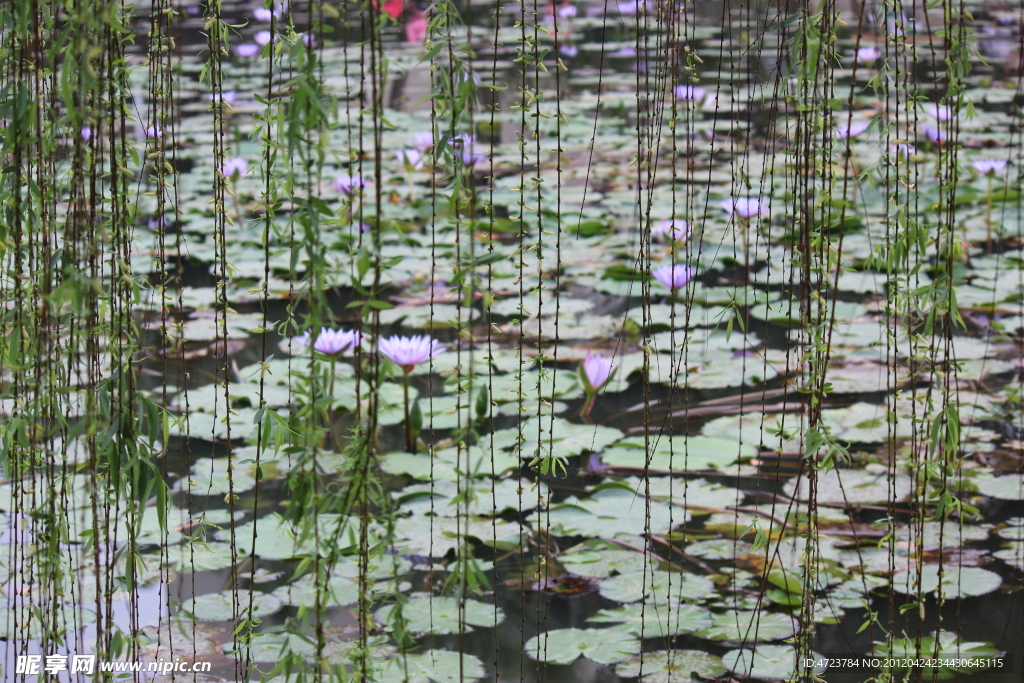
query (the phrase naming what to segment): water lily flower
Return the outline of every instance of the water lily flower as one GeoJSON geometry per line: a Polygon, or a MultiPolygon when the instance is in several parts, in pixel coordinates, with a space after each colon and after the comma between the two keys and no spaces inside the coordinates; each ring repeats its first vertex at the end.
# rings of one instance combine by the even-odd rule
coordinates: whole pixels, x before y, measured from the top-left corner
{"type": "Polygon", "coordinates": [[[952,108],[948,105],[934,104],[928,104],[923,106],[924,112],[936,120],[940,122],[955,120],[959,115],[953,112],[952,108]]]}
{"type": "Polygon", "coordinates": [[[641,0],[627,0],[629,1],[617,3],[617,8],[619,13],[628,15],[637,14],[644,6],[644,2],[641,0]]]}
{"type": "Polygon", "coordinates": [[[706,93],[705,89],[697,86],[687,85],[679,85],[674,88],[673,92],[678,99],[685,101],[692,101],[699,102],[705,99],[706,93]]]}
{"type": "Polygon", "coordinates": [[[88,126],[83,126],[80,130],[80,136],[83,141],[87,143],[91,140],[93,130],[88,126]]]}
{"type": "MultiPolygon", "coordinates": [[[[220,103],[229,105],[234,104],[237,98],[237,92],[233,90],[229,91],[222,91],[220,94],[220,103]]],[[[211,102],[217,102],[217,93],[210,93],[209,95],[211,102]]]]}
{"type": "Polygon", "coordinates": [[[423,151],[434,146],[434,137],[432,132],[428,131],[424,132],[420,131],[418,132],[414,132],[412,137],[414,146],[417,149],[423,151]]]}
{"type": "Polygon", "coordinates": [[[562,55],[569,58],[576,57],[579,52],[579,47],[575,45],[569,44],[560,44],[558,47],[558,52],[562,55]]]}
{"type": "Polygon", "coordinates": [[[167,217],[163,215],[151,216],[147,219],[147,228],[151,231],[156,232],[161,231],[165,231],[173,225],[173,221],[168,219],[167,217]]]}
{"type": "Polygon", "coordinates": [[[485,163],[490,158],[485,154],[481,153],[477,153],[467,150],[462,153],[462,161],[464,165],[471,166],[477,163],[485,163]]]}
{"type": "Polygon", "coordinates": [[[652,271],[652,275],[667,288],[673,291],[685,286],[694,275],[694,270],[686,265],[677,263],[672,265],[667,265],[652,271]]]}
{"type": "Polygon", "coordinates": [[[910,155],[916,154],[917,150],[915,146],[907,143],[898,143],[890,146],[890,152],[897,157],[902,156],[906,159],[909,159],[910,155]]]}
{"type": "Polygon", "coordinates": [[[379,347],[382,354],[394,363],[402,367],[405,372],[411,372],[416,365],[435,357],[446,349],[445,345],[425,335],[406,337],[396,335],[379,341],[379,347]]]}
{"type": "Polygon", "coordinates": [[[1006,168],[1008,163],[1007,160],[997,159],[982,159],[971,162],[971,166],[982,175],[996,175],[1002,173],[1006,168]]]}
{"type": "Polygon", "coordinates": [[[417,44],[423,43],[426,37],[429,27],[429,21],[426,13],[418,8],[415,7],[410,9],[409,13],[406,18],[405,26],[404,28],[407,42],[417,44]]]}
{"type": "Polygon", "coordinates": [[[362,192],[370,183],[370,181],[360,176],[352,176],[346,175],[337,177],[334,181],[334,185],[337,191],[348,196],[353,196],[362,192]]]}
{"type": "Polygon", "coordinates": [[[580,376],[587,393],[596,393],[610,380],[613,373],[618,364],[611,357],[607,357],[588,351],[585,359],[580,366],[580,376]]]}
{"type": "Polygon", "coordinates": [[[865,132],[870,127],[870,122],[859,121],[844,125],[840,125],[835,128],[836,137],[840,140],[851,138],[854,138],[865,132]]]}
{"type": "Polygon", "coordinates": [[[318,44],[317,40],[316,35],[307,33],[301,35],[301,39],[303,43],[306,47],[315,48],[318,44]]]}
{"type": "Polygon", "coordinates": [[[258,21],[269,22],[274,18],[280,18],[284,15],[285,4],[280,2],[273,3],[273,4],[271,9],[261,7],[253,10],[253,16],[258,21]]]}
{"type": "Polygon", "coordinates": [[[235,47],[235,53],[239,58],[248,59],[255,57],[260,54],[261,50],[260,45],[244,43],[245,44],[240,44],[235,47]]]}
{"type": "Polygon", "coordinates": [[[651,232],[652,236],[659,236],[673,242],[684,242],[688,239],[692,232],[691,226],[684,219],[672,219],[668,220],[663,220],[651,227],[651,232]]]}
{"type": "Polygon", "coordinates": [[[730,214],[736,214],[743,218],[750,218],[763,213],[766,208],[760,200],[749,198],[731,198],[723,201],[721,205],[726,212],[730,214]]]}
{"type": "Polygon", "coordinates": [[[248,162],[246,158],[242,157],[235,157],[226,159],[221,169],[224,176],[230,179],[234,179],[246,173],[248,166],[248,162]]]}
{"type": "Polygon", "coordinates": [[[625,45],[615,52],[609,56],[616,57],[633,57],[637,55],[636,50],[634,46],[625,45]]]}
{"type": "Polygon", "coordinates": [[[943,144],[947,138],[946,132],[939,128],[929,125],[921,126],[921,132],[928,140],[937,144],[943,144]]]}
{"type": "Polygon", "coordinates": [[[877,47],[871,46],[866,46],[858,49],[856,53],[855,60],[857,63],[864,64],[872,64],[881,56],[881,52],[877,47]]]}
{"type": "MultiPolygon", "coordinates": [[[[336,356],[354,349],[362,343],[362,334],[356,331],[340,330],[334,330],[327,328],[323,328],[313,343],[313,349],[328,356],[336,356]]],[[[294,340],[298,343],[308,346],[311,340],[311,333],[308,331],[294,340]]]]}
{"type": "Polygon", "coordinates": [[[400,163],[417,170],[423,168],[423,154],[417,149],[410,148],[398,151],[397,156],[400,163]]]}
{"type": "Polygon", "coordinates": [[[575,5],[568,3],[563,3],[556,9],[556,14],[558,18],[565,19],[571,18],[577,16],[577,8],[575,5]]]}
{"type": "Polygon", "coordinates": [[[451,138],[450,142],[456,149],[456,154],[461,160],[464,165],[469,166],[479,163],[486,162],[489,158],[486,154],[473,152],[473,147],[475,143],[475,136],[472,134],[459,134],[451,138]]]}
{"type": "Polygon", "coordinates": [[[266,45],[270,42],[272,38],[272,33],[268,30],[262,30],[255,33],[254,38],[257,45],[262,46],[266,45]]]}
{"type": "Polygon", "coordinates": [[[150,126],[145,128],[144,133],[146,138],[150,140],[157,140],[161,139],[163,134],[161,126],[150,126]]]}

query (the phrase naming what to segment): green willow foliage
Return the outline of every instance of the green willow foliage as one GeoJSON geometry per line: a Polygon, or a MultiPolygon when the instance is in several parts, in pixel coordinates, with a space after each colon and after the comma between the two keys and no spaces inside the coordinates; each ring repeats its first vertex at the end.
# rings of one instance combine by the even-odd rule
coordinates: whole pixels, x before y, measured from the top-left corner
{"type": "MultiPolygon", "coordinates": [[[[967,203],[984,208],[991,249],[993,225],[1016,197],[990,177],[985,194],[965,195],[957,117],[939,120],[932,172],[892,145],[909,145],[925,100],[971,115],[965,89],[976,54],[968,7],[952,0],[926,3],[943,24],[915,42],[898,22],[911,3],[782,2],[721,4],[723,67],[709,68],[697,53],[693,2],[664,3],[588,29],[641,55],[669,55],[661,66],[636,70],[633,98],[595,98],[593,120],[567,113],[566,33],[538,2],[495,7],[439,0],[429,6],[424,54],[433,148],[429,189],[417,221],[385,217],[399,186],[384,168],[393,83],[412,67],[389,53],[395,22],[372,2],[301,2],[271,13],[271,41],[239,69],[240,7],[216,0],[199,4],[34,1],[0,5],[1,84],[0,257],[3,261],[0,449],[9,540],[8,644],[13,654],[95,652],[101,660],[147,661],[157,640],[161,657],[200,655],[205,629],[168,613],[201,615],[195,571],[228,570],[219,641],[239,681],[274,652],[262,677],[293,681],[476,680],[484,673],[477,658],[423,659],[415,591],[429,591],[458,624],[492,625],[518,601],[518,642],[487,641],[502,678],[543,679],[540,661],[562,662],[556,645],[529,637],[550,630],[547,598],[532,583],[561,575],[573,558],[556,534],[559,488],[596,441],[567,454],[558,411],[579,358],[560,328],[572,269],[563,258],[574,240],[612,230],[567,206],[562,193],[623,180],[632,192],[634,239],[603,278],[634,283],[618,292],[643,300],[640,317],[621,324],[614,353],[641,377],[638,425],[629,446],[646,455],[633,491],[642,522],[616,550],[638,551],[642,595],[666,574],[669,590],[686,588],[684,544],[697,538],[685,500],[696,481],[651,478],[655,454],[687,461],[689,442],[665,437],[670,418],[688,419],[697,278],[659,302],[657,266],[715,263],[731,293],[720,309],[726,338],[750,331],[757,299],[742,286],[783,293],[773,314],[790,326],[782,363],[792,375],[781,391],[781,422],[757,428],[795,446],[806,491],[787,500],[777,479],[761,492],[780,502],[754,509],[750,528],[757,587],[741,597],[739,570],[713,573],[736,613],[784,603],[800,621],[784,652],[795,680],[820,678],[799,663],[813,656],[823,590],[835,582],[836,562],[823,550],[818,481],[855,458],[829,411],[841,275],[852,266],[843,241],[863,224],[863,188],[880,193],[885,237],[857,267],[884,276],[887,450],[876,459],[890,493],[872,537],[896,574],[901,543],[922,568],[931,522],[951,537],[976,510],[965,500],[963,435],[955,335],[966,326],[957,301],[965,249],[958,210],[967,203]],[[399,294],[389,274],[414,252],[431,263],[427,283],[431,321],[437,291],[445,290],[447,357],[427,381],[385,361],[378,347],[399,294]],[[728,200],[754,196],[786,221],[734,214],[715,255],[700,238],[667,250],[651,237],[660,216],[705,216],[719,209],[704,189],[713,172],[696,164],[699,130],[710,131],[715,174],[728,173],[728,200]],[[856,163],[847,134],[856,97],[838,38],[859,37],[892,19],[870,90],[891,117],[873,128],[888,150],[872,168],[856,163]],[[417,553],[403,550],[401,506],[425,497],[434,509],[444,470],[454,470],[453,514],[425,517],[417,553]],[[430,467],[429,484],[409,494],[383,464],[400,430],[430,467]],[[313,597],[270,624],[258,584],[274,573],[313,597]],[[339,362],[295,341],[305,332],[338,327],[359,331],[364,339],[339,362]],[[701,108],[671,95],[676,85],[744,94],[749,100],[704,122],[701,108]],[[603,167],[599,117],[618,106],[632,142],[603,167]],[[191,200],[184,149],[208,148],[214,181],[191,200]],[[221,490],[187,483],[198,461],[229,455],[221,490]],[[255,92],[257,111],[241,125],[230,103],[236,76],[255,92]],[[261,190],[250,197],[224,165],[244,151],[261,190]],[[188,21],[207,42],[193,73],[179,42],[188,21]],[[190,274],[205,258],[212,283],[204,301],[190,292],[190,274]],[[571,156],[564,140],[592,125],[588,159],[571,156]],[[522,461],[530,481],[502,479],[504,450],[522,461]],[[504,483],[513,483],[517,519],[497,522],[504,483]],[[470,162],[465,155],[514,139],[514,153],[470,162]],[[924,52],[944,70],[924,84],[913,69],[924,52]],[[262,262],[246,261],[234,242],[243,234],[262,249],[262,262]],[[362,189],[324,196],[338,170],[362,189]],[[191,245],[181,223],[198,215],[207,232],[191,245]],[[667,501],[667,533],[655,532],[653,502],[667,501]],[[495,368],[514,375],[512,401],[502,397],[495,368]],[[503,298],[517,301],[509,325],[491,310],[503,298]],[[197,345],[186,330],[205,319],[214,332],[197,345]],[[787,262],[765,261],[758,248],[782,244],[787,262]],[[352,602],[352,620],[341,630],[332,609],[352,602]],[[325,59],[325,45],[341,45],[342,64],[325,59]],[[286,570],[267,571],[263,556],[288,561],[286,570]],[[498,604],[512,576],[520,597],[498,604]],[[433,428],[432,418],[454,415],[454,429],[433,428]],[[257,388],[248,405],[239,400],[239,384],[257,388]],[[267,538],[296,552],[266,553],[267,538]],[[239,325],[256,340],[240,352],[239,325]],[[780,553],[793,551],[800,560],[781,569],[780,553]],[[907,477],[910,495],[897,497],[898,479],[907,477]],[[219,566],[204,564],[226,543],[219,566]]],[[[939,653],[945,624],[919,570],[913,596],[886,595],[887,614],[868,604],[863,629],[891,652],[939,653]],[[922,629],[907,645],[903,616],[909,613],[922,629]]],[[[767,391],[741,390],[734,410],[774,401],[767,391]]],[[[652,596],[640,604],[640,635],[658,620],[652,596]]],[[[431,652],[472,649],[461,633],[431,652]]],[[[619,499],[615,513],[628,516],[632,498],[619,499]]],[[[742,374],[766,375],[752,357],[742,374]]]]}

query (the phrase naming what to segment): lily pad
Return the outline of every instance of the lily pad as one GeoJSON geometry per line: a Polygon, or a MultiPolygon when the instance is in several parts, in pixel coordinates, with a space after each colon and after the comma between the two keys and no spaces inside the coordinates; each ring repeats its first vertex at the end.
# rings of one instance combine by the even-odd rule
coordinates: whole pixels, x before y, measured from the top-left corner
{"type": "Polygon", "coordinates": [[[706,598],[714,592],[714,583],[706,577],[687,573],[683,574],[649,570],[618,575],[603,581],[600,588],[600,594],[611,600],[626,603],[644,600],[649,604],[664,604],[686,600],[698,601],[706,598]]]}
{"type": "Polygon", "coordinates": [[[686,634],[707,629],[712,625],[712,617],[707,609],[694,605],[686,605],[656,604],[648,605],[630,604],[618,608],[601,610],[597,615],[589,618],[587,622],[600,623],[613,623],[612,628],[624,631],[638,637],[651,638],[686,634]]]}
{"type": "Polygon", "coordinates": [[[616,665],[615,674],[622,678],[630,678],[642,676],[643,683],[683,683],[690,680],[693,674],[709,679],[716,678],[726,671],[721,658],[705,652],[689,650],[663,651],[644,653],[642,657],[636,657],[616,665]]]}
{"type": "Polygon", "coordinates": [[[466,680],[474,680],[485,677],[486,671],[481,661],[473,655],[445,650],[430,650],[421,654],[405,654],[393,656],[387,660],[378,680],[387,681],[401,681],[405,683],[461,683],[466,680]]]}
{"type": "MultiPolygon", "coordinates": [[[[250,598],[245,592],[235,594],[227,590],[226,592],[201,595],[187,601],[180,606],[180,611],[203,621],[223,621],[232,620],[234,614],[244,615],[248,614],[250,598]]],[[[251,597],[252,603],[252,615],[262,618],[278,610],[281,606],[281,600],[267,593],[254,592],[251,597]]]]}
{"type": "Polygon", "coordinates": [[[641,649],[641,642],[624,631],[612,629],[579,629],[572,628],[550,631],[531,638],[525,645],[525,650],[529,656],[536,660],[559,664],[570,664],[582,656],[598,664],[611,664],[625,660],[639,653],[641,649]]]}
{"type": "Polygon", "coordinates": [[[797,621],[785,614],[761,611],[759,612],[743,610],[713,614],[714,626],[696,635],[718,641],[754,642],[778,640],[782,640],[793,635],[797,629],[797,621]]]}
{"type": "Polygon", "coordinates": [[[788,679],[799,670],[796,663],[797,655],[795,648],[785,645],[760,645],[754,648],[730,650],[722,658],[722,663],[728,670],[749,678],[772,680],[781,680],[788,679]]]}
{"type": "MultiPolygon", "coordinates": [[[[941,579],[939,566],[929,564],[920,566],[921,593],[937,592],[941,584],[942,595],[948,599],[985,595],[998,589],[1002,584],[1002,578],[994,572],[978,567],[961,567],[950,564],[942,566],[941,579]]],[[[892,586],[895,591],[904,594],[917,594],[918,569],[912,568],[895,573],[892,578],[892,586]]]]}
{"type": "MultiPolygon", "coordinates": [[[[406,621],[405,628],[412,633],[423,634],[429,633],[436,634],[464,633],[472,631],[472,626],[485,627],[489,628],[504,621],[503,611],[493,605],[473,600],[464,600],[464,613],[460,613],[460,605],[458,600],[449,597],[417,596],[409,599],[401,608],[401,616],[406,621]]],[[[396,605],[387,605],[376,612],[375,617],[379,623],[389,624],[396,609],[396,605]]]]}

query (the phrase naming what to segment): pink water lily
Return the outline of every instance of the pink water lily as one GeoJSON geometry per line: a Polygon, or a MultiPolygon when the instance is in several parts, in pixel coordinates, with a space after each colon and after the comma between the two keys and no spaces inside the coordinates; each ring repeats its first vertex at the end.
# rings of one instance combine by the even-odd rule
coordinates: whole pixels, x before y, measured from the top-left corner
{"type": "Polygon", "coordinates": [[[556,13],[558,17],[565,19],[577,16],[577,8],[575,5],[564,3],[557,8],[556,13]]]}
{"type": "Polygon", "coordinates": [[[600,355],[588,350],[585,360],[582,362],[580,375],[587,393],[593,393],[598,391],[610,380],[613,373],[618,364],[613,358],[600,355]]]}
{"type": "Polygon", "coordinates": [[[399,162],[416,170],[420,169],[424,166],[423,159],[423,155],[419,149],[411,148],[399,150],[397,154],[399,162]]]}
{"type": "Polygon", "coordinates": [[[396,335],[379,341],[379,347],[382,354],[394,363],[402,367],[405,372],[411,372],[415,365],[435,357],[446,349],[445,345],[436,340],[424,335],[409,337],[396,335]]]}
{"type": "Polygon", "coordinates": [[[927,104],[923,106],[924,112],[931,117],[940,122],[950,121],[956,119],[959,115],[953,112],[953,110],[949,105],[935,104],[927,104]]]}
{"type": "Polygon", "coordinates": [[[858,49],[855,58],[856,62],[863,64],[872,64],[881,56],[881,52],[877,47],[871,46],[866,46],[858,49]]]}
{"type": "Polygon", "coordinates": [[[857,121],[849,124],[837,125],[835,129],[836,138],[840,140],[856,137],[867,131],[871,122],[857,121]]]}
{"type": "Polygon", "coordinates": [[[370,183],[370,181],[360,176],[353,176],[346,175],[337,177],[334,181],[334,186],[338,192],[351,196],[361,193],[370,183]]]}
{"type": "Polygon", "coordinates": [[[736,214],[744,218],[749,218],[763,213],[766,208],[760,200],[749,198],[731,198],[722,201],[721,205],[726,212],[730,214],[736,214]]]}
{"type": "Polygon", "coordinates": [[[706,97],[706,90],[700,87],[691,85],[678,85],[673,90],[675,97],[684,101],[693,101],[700,102],[706,97]]]}
{"type": "Polygon", "coordinates": [[[677,263],[672,265],[667,265],[652,271],[652,275],[667,288],[672,291],[684,287],[694,275],[695,271],[686,265],[677,263]]]}
{"type": "MultiPolygon", "coordinates": [[[[233,90],[228,91],[221,91],[219,99],[220,103],[230,105],[235,103],[237,99],[237,92],[233,90]]],[[[217,103],[218,101],[217,93],[209,93],[209,97],[212,102],[217,103]]]]}
{"type": "Polygon", "coordinates": [[[948,136],[945,131],[936,127],[928,125],[924,125],[919,129],[926,139],[937,144],[944,144],[948,136]]]}
{"type": "Polygon", "coordinates": [[[899,143],[891,146],[890,150],[893,155],[897,157],[901,156],[906,159],[909,159],[910,155],[916,154],[917,150],[915,146],[905,143],[899,143]]]}
{"type": "Polygon", "coordinates": [[[658,236],[673,242],[684,242],[689,238],[692,233],[692,228],[684,219],[671,219],[669,220],[663,220],[651,227],[651,232],[652,236],[658,236]]]}
{"type": "Polygon", "coordinates": [[[982,175],[996,175],[1002,173],[1006,168],[1008,164],[1007,160],[995,159],[981,159],[971,163],[972,168],[982,175]]]}
{"type": "MultiPolygon", "coordinates": [[[[313,349],[326,355],[336,356],[355,349],[362,342],[362,334],[356,331],[340,330],[335,330],[323,327],[313,344],[313,349]]],[[[311,333],[307,332],[294,340],[298,343],[308,346],[311,340],[311,333]]]]}
{"type": "Polygon", "coordinates": [[[254,39],[257,45],[262,46],[266,45],[271,42],[272,36],[271,32],[268,30],[257,31],[254,35],[254,39]]]}
{"type": "Polygon", "coordinates": [[[244,43],[236,46],[234,51],[236,56],[240,58],[247,59],[253,58],[260,54],[262,49],[259,45],[255,44],[244,43]]]}
{"type": "Polygon", "coordinates": [[[261,7],[253,10],[253,16],[258,21],[269,22],[275,17],[279,19],[284,15],[285,3],[279,2],[275,2],[270,9],[261,7]]]}
{"type": "Polygon", "coordinates": [[[434,137],[432,132],[428,131],[419,131],[413,133],[412,140],[413,138],[413,146],[418,150],[423,151],[430,148],[434,145],[434,137]]]}
{"type": "Polygon", "coordinates": [[[225,177],[231,179],[236,178],[245,174],[248,168],[248,162],[246,158],[242,157],[235,157],[225,160],[221,170],[225,177]]]}

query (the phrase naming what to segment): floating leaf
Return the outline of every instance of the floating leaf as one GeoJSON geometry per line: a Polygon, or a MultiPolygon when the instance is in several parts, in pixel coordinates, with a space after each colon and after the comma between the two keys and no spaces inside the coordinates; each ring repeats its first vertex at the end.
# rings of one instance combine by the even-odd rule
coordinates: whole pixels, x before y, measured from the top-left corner
{"type": "MultiPolygon", "coordinates": [[[[943,566],[940,580],[940,569],[938,565],[927,564],[920,567],[921,593],[935,592],[941,586],[942,596],[948,599],[985,595],[998,589],[1002,584],[1002,578],[994,572],[978,567],[961,567],[949,564],[943,566]]],[[[891,581],[893,589],[897,592],[912,595],[917,593],[918,569],[911,568],[894,573],[891,581]]]]}
{"type": "Polygon", "coordinates": [[[713,614],[714,626],[697,635],[713,640],[742,641],[746,642],[780,640],[790,637],[797,631],[797,623],[793,618],[785,614],[762,611],[751,611],[742,610],[724,613],[713,614]]]}
{"type": "Polygon", "coordinates": [[[526,644],[524,649],[530,657],[537,660],[558,664],[570,664],[582,656],[598,664],[610,664],[622,661],[640,652],[641,648],[640,641],[627,633],[613,629],[579,629],[572,628],[551,631],[531,638],[526,644]]]}
{"type": "Polygon", "coordinates": [[[275,597],[267,593],[255,592],[248,594],[243,592],[234,594],[230,591],[219,593],[212,593],[198,596],[183,603],[180,607],[180,611],[199,620],[208,621],[226,621],[233,620],[236,615],[244,615],[249,613],[250,598],[252,603],[252,615],[262,618],[278,610],[281,606],[281,602],[275,597]]]}
{"type": "Polygon", "coordinates": [[[638,637],[651,638],[685,634],[705,630],[713,624],[710,613],[707,609],[694,605],[653,604],[649,605],[630,604],[619,608],[602,610],[596,615],[589,618],[587,622],[615,624],[612,628],[624,631],[638,637]]]}
{"type": "Polygon", "coordinates": [[[803,670],[797,666],[797,654],[794,647],[783,645],[760,645],[754,648],[731,650],[722,657],[722,663],[729,670],[746,677],[771,680],[778,680],[789,679],[793,674],[803,670]]]}
{"type": "MultiPolygon", "coordinates": [[[[417,596],[411,598],[402,606],[401,615],[406,622],[405,628],[412,633],[423,634],[429,633],[438,634],[465,633],[473,630],[471,626],[492,627],[504,620],[503,612],[492,604],[466,599],[463,604],[464,614],[460,610],[460,602],[453,597],[417,596]]],[[[396,605],[387,605],[376,612],[375,617],[378,622],[390,625],[392,616],[396,609],[396,605]]]]}
{"type": "Polygon", "coordinates": [[[648,570],[647,572],[637,572],[615,576],[602,582],[599,592],[606,598],[619,602],[636,602],[645,599],[648,603],[661,604],[686,600],[702,600],[715,591],[713,582],[705,577],[687,573],[682,574],[648,570]]]}
{"type": "Polygon", "coordinates": [[[678,651],[661,651],[644,653],[642,657],[637,657],[618,664],[615,670],[616,675],[622,678],[640,677],[643,672],[642,683],[687,683],[693,674],[709,679],[716,678],[726,671],[720,657],[700,651],[686,650],[678,651]]]}
{"type": "Polygon", "coordinates": [[[384,681],[400,681],[404,683],[461,683],[466,680],[473,680],[485,677],[486,671],[481,661],[473,655],[445,650],[430,650],[421,654],[406,654],[396,655],[387,659],[378,679],[384,681]]]}

